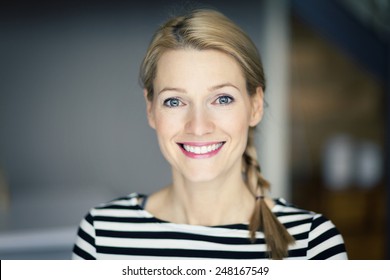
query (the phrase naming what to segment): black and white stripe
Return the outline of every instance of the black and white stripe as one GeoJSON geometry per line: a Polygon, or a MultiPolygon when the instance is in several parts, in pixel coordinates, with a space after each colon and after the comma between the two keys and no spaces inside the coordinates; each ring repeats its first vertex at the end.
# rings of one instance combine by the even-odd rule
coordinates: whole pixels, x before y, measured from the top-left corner
{"type": "MultiPolygon", "coordinates": [[[[138,205],[138,200],[142,195],[134,193],[126,197],[121,198],[92,209],[82,221],[79,228],[76,242],[73,251],[73,259],[178,259],[182,258],[189,259],[193,258],[202,259],[262,259],[267,258],[264,236],[262,232],[258,232],[256,242],[252,243],[249,239],[248,225],[244,224],[221,226],[200,226],[171,223],[157,219],[138,205]]],[[[281,222],[295,239],[296,243],[289,248],[289,255],[287,259],[346,259],[347,257],[342,237],[333,224],[322,215],[299,209],[286,203],[283,199],[276,199],[276,204],[272,210],[281,222]]]]}

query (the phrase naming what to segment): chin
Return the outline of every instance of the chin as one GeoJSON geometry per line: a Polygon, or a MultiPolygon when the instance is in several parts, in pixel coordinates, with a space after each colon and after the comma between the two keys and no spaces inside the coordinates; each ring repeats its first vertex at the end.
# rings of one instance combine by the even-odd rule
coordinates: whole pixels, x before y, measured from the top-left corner
{"type": "Polygon", "coordinates": [[[181,172],[181,173],[185,179],[194,183],[204,183],[212,181],[219,177],[220,175],[222,175],[217,172],[210,172],[210,170],[205,171],[199,170],[195,170],[197,171],[189,171],[181,172]]]}

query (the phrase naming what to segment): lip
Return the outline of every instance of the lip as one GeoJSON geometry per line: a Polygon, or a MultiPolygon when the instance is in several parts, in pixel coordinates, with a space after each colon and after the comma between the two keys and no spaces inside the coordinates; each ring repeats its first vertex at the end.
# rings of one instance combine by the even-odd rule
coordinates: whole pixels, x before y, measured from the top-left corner
{"type": "Polygon", "coordinates": [[[185,155],[190,158],[195,159],[203,159],[212,157],[218,154],[226,142],[224,141],[216,141],[212,142],[183,142],[177,143],[184,155],[185,155]],[[221,146],[214,150],[206,153],[201,154],[197,154],[186,150],[184,149],[184,145],[190,145],[188,146],[198,147],[214,145],[215,144],[221,144],[221,146]]]}

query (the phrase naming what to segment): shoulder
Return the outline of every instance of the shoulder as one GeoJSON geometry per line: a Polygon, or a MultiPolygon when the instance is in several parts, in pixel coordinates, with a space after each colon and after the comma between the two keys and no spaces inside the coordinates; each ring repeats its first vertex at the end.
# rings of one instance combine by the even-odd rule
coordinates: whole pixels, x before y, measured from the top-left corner
{"type": "Polygon", "coordinates": [[[97,214],[106,210],[139,210],[141,209],[139,205],[141,200],[147,196],[143,195],[145,194],[135,193],[136,192],[120,197],[114,199],[107,202],[102,203],[90,209],[89,214],[93,216],[97,214]]]}
{"type": "Polygon", "coordinates": [[[125,196],[122,196],[111,200],[107,202],[102,203],[94,208],[99,209],[114,206],[135,206],[139,204],[139,200],[144,197],[145,197],[145,195],[138,193],[134,192],[125,196]]]}
{"type": "Polygon", "coordinates": [[[327,229],[331,228],[335,228],[335,225],[326,217],[323,214],[308,210],[300,208],[288,202],[284,198],[279,198],[274,200],[276,204],[272,210],[277,217],[281,220],[286,222],[287,221],[297,221],[301,220],[310,225],[310,231],[317,231],[321,230],[325,231],[327,229]]]}
{"type": "Polygon", "coordinates": [[[275,204],[272,210],[272,211],[276,216],[281,218],[284,217],[295,217],[295,218],[299,217],[303,219],[310,219],[314,218],[318,214],[312,211],[306,210],[298,207],[293,204],[288,202],[283,198],[277,198],[273,200],[275,204]]]}
{"type": "Polygon", "coordinates": [[[286,227],[287,228],[295,233],[305,234],[307,239],[308,253],[308,259],[346,259],[347,257],[343,238],[338,230],[331,220],[330,220],[322,214],[307,210],[302,209],[291,204],[280,198],[275,200],[275,206],[273,210],[275,214],[286,227]]]}
{"type": "Polygon", "coordinates": [[[282,198],[274,199],[275,204],[272,210],[273,213],[292,235],[306,235],[310,232],[314,220],[319,215],[312,211],[306,210],[298,207],[288,202],[282,198]]]}

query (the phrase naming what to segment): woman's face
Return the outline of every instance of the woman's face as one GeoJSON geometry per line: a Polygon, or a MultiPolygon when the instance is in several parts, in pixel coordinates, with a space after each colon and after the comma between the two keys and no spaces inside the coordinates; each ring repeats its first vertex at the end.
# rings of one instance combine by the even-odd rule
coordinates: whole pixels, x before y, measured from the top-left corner
{"type": "Polygon", "coordinates": [[[239,64],[233,58],[226,54],[215,50],[202,50],[186,49],[184,50],[173,50],[165,52],[157,63],[157,74],[153,84],[154,92],[153,100],[149,101],[146,97],[148,118],[150,126],[156,130],[161,151],[175,172],[194,182],[206,182],[228,174],[232,172],[241,172],[241,159],[247,143],[248,128],[255,125],[260,121],[262,114],[263,93],[260,86],[253,98],[249,96],[246,89],[246,82],[239,64]]]}

